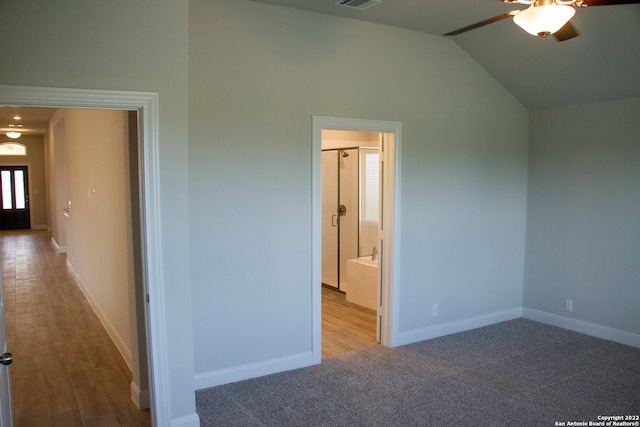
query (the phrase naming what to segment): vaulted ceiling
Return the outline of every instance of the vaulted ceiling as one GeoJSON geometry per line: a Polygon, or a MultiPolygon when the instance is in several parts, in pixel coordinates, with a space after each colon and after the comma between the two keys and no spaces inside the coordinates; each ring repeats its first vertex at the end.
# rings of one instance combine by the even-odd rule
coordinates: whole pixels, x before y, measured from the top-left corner
{"type": "MultiPolygon", "coordinates": [[[[578,8],[571,21],[581,36],[559,43],[552,37],[544,39],[530,35],[507,19],[455,36],[445,37],[456,43],[480,64],[528,108],[541,108],[620,99],[640,96],[640,4],[578,8]]],[[[497,0],[383,0],[380,4],[365,10],[335,6],[336,0],[252,0],[261,2],[383,24],[418,31],[437,36],[515,9],[525,9],[527,5],[507,4],[497,0]]],[[[46,133],[46,125],[54,110],[36,109],[25,111],[15,108],[0,108],[0,134],[9,129],[8,124],[17,122],[12,117],[18,113],[23,114],[24,133],[46,133]]]]}
{"type": "MultiPolygon", "coordinates": [[[[530,35],[507,19],[455,36],[447,37],[456,43],[480,64],[528,108],[541,108],[611,100],[640,96],[640,4],[578,8],[571,22],[581,35],[559,43],[552,37],[544,39],[530,35]]],[[[262,2],[394,26],[436,35],[440,35],[515,9],[525,9],[527,5],[505,3],[495,0],[387,0],[364,11],[335,5],[336,0],[253,0],[262,2]]]]}

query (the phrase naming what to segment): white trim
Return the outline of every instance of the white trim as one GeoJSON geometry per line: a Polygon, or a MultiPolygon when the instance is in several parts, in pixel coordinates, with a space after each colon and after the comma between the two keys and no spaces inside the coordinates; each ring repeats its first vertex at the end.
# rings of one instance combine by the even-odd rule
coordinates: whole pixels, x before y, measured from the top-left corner
{"type": "MultiPolygon", "coordinates": [[[[77,108],[128,110],[140,110],[141,148],[141,206],[143,213],[142,225],[143,239],[143,263],[145,291],[153,297],[153,304],[146,304],[147,331],[152,409],[152,418],[156,426],[166,426],[170,424],[171,414],[167,375],[169,371],[166,359],[167,342],[165,334],[164,285],[161,264],[161,252],[159,174],[159,119],[158,94],[149,92],[113,91],[0,85],[0,105],[16,105],[28,107],[77,108]]],[[[190,420],[195,419],[197,424],[197,415],[193,414],[186,418],[190,420]]]]}
{"type": "Polygon", "coordinates": [[[633,333],[592,323],[583,321],[529,308],[523,308],[523,317],[527,319],[578,332],[599,338],[616,342],[638,348],[640,348],[640,334],[633,333]]]}
{"type": "Polygon", "coordinates": [[[448,335],[487,326],[493,324],[516,319],[522,317],[522,308],[515,308],[455,321],[399,333],[397,339],[397,345],[404,345],[448,335]]]}
{"type": "Polygon", "coordinates": [[[131,381],[130,386],[130,395],[131,399],[138,409],[146,409],[150,408],[150,394],[149,390],[141,390],[137,384],[133,381],[131,381]]]}
{"type": "Polygon", "coordinates": [[[315,364],[321,363],[321,309],[322,287],[321,288],[322,272],[321,268],[322,252],[321,240],[322,232],[322,194],[321,185],[322,181],[321,168],[322,152],[321,139],[322,141],[321,133],[322,129],[320,121],[314,116],[312,119],[312,156],[311,203],[312,207],[311,218],[311,275],[312,297],[312,357],[315,364]]]}
{"type": "Polygon", "coordinates": [[[172,427],[200,427],[200,422],[199,418],[197,414],[190,414],[190,415],[172,419],[171,424],[172,427]]]}
{"type": "Polygon", "coordinates": [[[199,390],[239,381],[262,376],[310,366],[316,364],[313,353],[311,352],[305,352],[280,358],[273,359],[214,371],[202,373],[195,375],[195,389],[199,390]]]}
{"type": "Polygon", "coordinates": [[[82,292],[104,327],[107,333],[122,356],[129,369],[132,370],[131,359],[132,358],[131,351],[125,342],[102,309],[73,267],[70,261],[67,258],[66,262],[66,266],[82,292]]]}
{"type": "Polygon", "coordinates": [[[383,285],[383,311],[384,327],[382,331],[382,344],[388,346],[396,346],[396,337],[399,323],[398,298],[400,288],[399,271],[400,225],[400,192],[402,126],[400,122],[318,116],[312,116],[312,245],[311,249],[312,257],[311,263],[312,297],[312,346],[313,360],[317,363],[321,363],[321,220],[322,216],[321,207],[321,148],[322,130],[340,130],[385,133],[393,133],[394,139],[393,200],[389,202],[393,210],[390,227],[384,227],[393,231],[393,243],[388,251],[389,255],[386,267],[387,274],[386,281],[383,285]]]}
{"type": "Polygon", "coordinates": [[[51,244],[51,246],[55,249],[57,253],[66,253],[67,251],[67,250],[66,246],[59,246],[55,239],[54,240],[53,235],[50,240],[51,244]]]}

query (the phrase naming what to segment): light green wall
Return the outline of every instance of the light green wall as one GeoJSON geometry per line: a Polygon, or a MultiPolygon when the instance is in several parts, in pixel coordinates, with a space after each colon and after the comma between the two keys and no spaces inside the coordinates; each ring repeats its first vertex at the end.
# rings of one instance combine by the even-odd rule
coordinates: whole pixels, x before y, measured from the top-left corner
{"type": "Polygon", "coordinates": [[[123,90],[156,92],[159,96],[158,149],[158,207],[160,246],[158,253],[163,294],[154,296],[153,303],[158,304],[163,314],[163,357],[168,372],[155,372],[156,378],[166,384],[170,408],[163,408],[176,423],[192,423],[197,420],[193,382],[193,354],[189,257],[187,155],[188,134],[187,125],[188,42],[187,0],[120,0],[98,1],[48,0],[3,0],[0,4],[0,50],[9,61],[3,61],[0,70],[0,83],[10,85],[123,90]]]}
{"type": "Polygon", "coordinates": [[[398,266],[400,275],[400,338],[406,342],[428,335],[430,327],[520,308],[522,299],[526,197],[528,111],[451,40],[411,31],[246,1],[227,0],[211,1],[190,1],[189,40],[189,112],[190,242],[196,375],[206,384],[222,373],[282,361],[311,351],[311,125],[312,115],[389,120],[402,122],[401,258],[398,266]],[[440,317],[431,318],[431,305],[440,305],[440,317]]]}
{"type": "Polygon", "coordinates": [[[0,142],[16,142],[27,146],[27,156],[0,156],[0,165],[29,165],[30,190],[29,199],[29,205],[31,212],[31,229],[48,229],[47,193],[45,173],[45,161],[44,138],[42,135],[23,135],[17,140],[9,140],[9,138],[1,138],[0,142]]]}
{"type": "Polygon", "coordinates": [[[523,307],[636,334],[640,331],[640,98],[625,100],[538,110],[531,112],[531,139],[530,143],[526,257],[523,307]],[[573,300],[573,313],[564,311],[565,298],[573,300]]]}

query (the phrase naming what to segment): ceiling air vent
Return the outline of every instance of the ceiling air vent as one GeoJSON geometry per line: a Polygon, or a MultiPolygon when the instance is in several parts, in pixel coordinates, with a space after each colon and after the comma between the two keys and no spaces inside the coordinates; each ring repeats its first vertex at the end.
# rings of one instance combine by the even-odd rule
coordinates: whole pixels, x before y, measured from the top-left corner
{"type": "Polygon", "coordinates": [[[356,9],[363,10],[367,9],[376,5],[382,3],[382,0],[339,0],[334,4],[341,6],[343,6],[356,9]]]}

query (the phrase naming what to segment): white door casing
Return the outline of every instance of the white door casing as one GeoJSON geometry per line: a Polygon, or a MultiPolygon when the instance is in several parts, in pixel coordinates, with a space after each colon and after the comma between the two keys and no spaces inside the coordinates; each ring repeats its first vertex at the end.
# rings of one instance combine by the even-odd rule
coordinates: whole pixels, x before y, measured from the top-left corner
{"type": "MultiPolygon", "coordinates": [[[[157,93],[146,92],[55,88],[0,85],[0,105],[16,105],[28,107],[68,108],[140,111],[140,178],[143,267],[145,296],[153,296],[153,304],[145,304],[147,343],[149,354],[150,388],[153,424],[157,426],[165,426],[171,424],[170,402],[166,374],[168,367],[165,352],[168,344],[165,336],[164,287],[161,265],[160,231],[159,178],[159,163],[158,159],[159,141],[159,110],[157,93]]],[[[6,394],[5,390],[0,390],[0,400],[6,394]]]]}
{"type": "Polygon", "coordinates": [[[398,265],[400,243],[400,228],[399,224],[400,210],[401,132],[401,123],[389,121],[312,116],[312,275],[312,357],[315,363],[321,363],[321,270],[322,250],[321,246],[322,218],[321,165],[322,143],[322,130],[338,130],[386,133],[386,149],[382,156],[388,166],[383,175],[385,195],[385,208],[380,239],[384,240],[379,261],[381,273],[381,306],[378,311],[380,322],[380,343],[391,348],[395,345],[398,332],[398,312],[397,308],[400,285],[398,265]]]}

